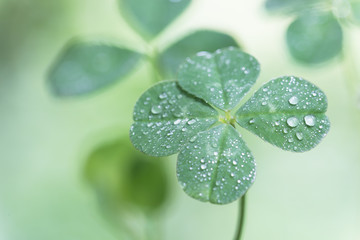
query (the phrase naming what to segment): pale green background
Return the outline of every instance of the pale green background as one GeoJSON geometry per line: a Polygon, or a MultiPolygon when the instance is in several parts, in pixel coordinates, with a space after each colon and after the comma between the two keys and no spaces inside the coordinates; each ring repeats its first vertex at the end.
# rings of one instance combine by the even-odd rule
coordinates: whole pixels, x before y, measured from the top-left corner
{"type": "MultiPolygon", "coordinates": [[[[28,0],[12,1],[1,0],[0,5],[0,199],[0,240],[116,240],[114,233],[100,215],[95,197],[84,181],[82,174],[86,154],[101,141],[113,138],[120,134],[126,134],[131,123],[131,111],[136,100],[150,84],[152,73],[147,63],[140,67],[124,81],[103,91],[99,94],[77,99],[58,100],[52,97],[47,90],[45,83],[45,75],[49,66],[65,42],[75,36],[113,41],[118,40],[121,45],[140,50],[142,42],[120,17],[115,0],[84,0],[72,1],[28,0]],[[18,7],[11,13],[10,5],[18,7]]],[[[213,0],[195,0],[190,9],[167,30],[157,41],[161,46],[193,29],[202,28],[218,29],[233,34],[250,54],[255,56],[261,64],[262,72],[253,91],[263,83],[277,76],[293,74],[313,82],[327,94],[329,102],[328,115],[332,125],[328,136],[312,151],[300,154],[285,152],[242,130],[242,132],[257,161],[257,179],[248,194],[248,203],[244,240],[268,239],[285,240],[360,240],[360,113],[355,94],[359,94],[360,84],[346,76],[352,73],[337,58],[326,65],[310,68],[296,63],[288,54],[284,40],[285,30],[291,19],[267,14],[263,9],[263,1],[213,0]]],[[[167,164],[172,192],[170,200],[162,216],[164,240],[205,239],[232,239],[236,223],[237,203],[221,206],[201,203],[188,197],[180,188],[176,181],[175,166],[176,158],[172,157],[167,164]]],[[[346,52],[354,57],[355,67],[360,65],[360,27],[346,29],[346,52]]]]}

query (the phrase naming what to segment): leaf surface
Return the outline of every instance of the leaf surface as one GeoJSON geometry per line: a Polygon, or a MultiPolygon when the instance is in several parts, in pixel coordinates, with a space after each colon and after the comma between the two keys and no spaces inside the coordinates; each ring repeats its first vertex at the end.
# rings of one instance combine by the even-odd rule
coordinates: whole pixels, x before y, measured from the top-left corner
{"type": "Polygon", "coordinates": [[[213,52],[218,49],[232,46],[237,47],[238,45],[236,41],[229,35],[220,32],[209,30],[199,30],[186,36],[166,49],[160,54],[159,61],[159,65],[163,69],[164,75],[171,78],[175,76],[178,69],[179,65],[185,61],[186,57],[195,55],[197,52],[204,51],[213,52]]]}
{"type": "Polygon", "coordinates": [[[296,59],[307,64],[320,63],[328,60],[339,54],[342,48],[342,44],[343,38],[342,29],[339,23],[332,14],[326,14],[317,12],[315,13],[310,13],[299,16],[288,28],[286,37],[287,39],[287,44],[291,54],[296,59]]]}
{"type": "Polygon", "coordinates": [[[249,90],[255,82],[258,76],[260,70],[260,66],[257,60],[249,54],[243,52],[237,48],[229,47],[230,48],[220,49],[213,54],[206,52],[200,52],[194,57],[187,58],[185,62],[179,66],[178,80],[181,87],[186,91],[204,100],[208,103],[222,110],[229,110],[236,106],[237,104],[249,90]]]}
{"type": "Polygon", "coordinates": [[[330,127],[330,123],[325,113],[327,109],[327,100],[325,94],[316,86],[300,78],[288,76],[275,79],[263,85],[236,113],[236,121],[243,127],[249,130],[268,142],[285,150],[299,152],[308,151],[317,145],[327,133],[330,127]]]}
{"type": "Polygon", "coordinates": [[[123,15],[134,28],[147,39],[151,39],[157,35],[163,30],[174,20],[187,8],[191,1],[192,0],[124,0],[119,0],[120,6],[120,10],[123,15]]]}
{"type": "Polygon", "coordinates": [[[156,156],[167,156],[179,152],[182,147],[186,144],[188,140],[199,132],[205,130],[218,121],[218,112],[201,100],[193,97],[180,89],[176,82],[170,81],[168,82],[162,82],[152,87],[143,94],[135,105],[133,118],[135,122],[132,126],[130,132],[130,137],[133,144],[137,149],[149,155],[156,156]]]}
{"type": "Polygon", "coordinates": [[[82,43],[75,43],[68,46],[53,65],[48,77],[48,82],[54,94],[59,97],[75,96],[90,93],[103,88],[125,78],[128,73],[133,70],[142,55],[131,50],[103,44],[84,42],[82,43]]]}
{"type": "Polygon", "coordinates": [[[232,126],[225,124],[220,125],[209,130],[198,134],[196,139],[189,142],[187,146],[181,151],[178,157],[177,168],[178,179],[185,192],[190,196],[201,201],[207,201],[217,204],[226,204],[234,201],[244,195],[255,179],[255,161],[250,151],[237,132],[232,126]]]}

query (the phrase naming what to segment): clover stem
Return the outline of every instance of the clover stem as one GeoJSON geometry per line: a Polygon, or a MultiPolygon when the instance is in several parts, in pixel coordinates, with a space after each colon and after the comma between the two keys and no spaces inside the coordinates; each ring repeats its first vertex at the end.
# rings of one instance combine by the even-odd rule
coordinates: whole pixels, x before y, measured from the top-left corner
{"type": "Polygon", "coordinates": [[[244,222],[245,214],[246,199],[246,195],[245,193],[239,201],[239,208],[238,223],[236,231],[234,240],[241,240],[242,235],[243,231],[244,222]]]}

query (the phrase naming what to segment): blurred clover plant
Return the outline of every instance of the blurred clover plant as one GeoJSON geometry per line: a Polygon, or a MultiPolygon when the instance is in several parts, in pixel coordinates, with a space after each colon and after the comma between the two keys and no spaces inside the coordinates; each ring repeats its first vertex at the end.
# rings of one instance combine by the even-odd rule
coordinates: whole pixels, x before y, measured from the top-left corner
{"type": "Polygon", "coordinates": [[[325,95],[318,87],[300,77],[286,76],[272,80],[265,84],[248,100],[240,108],[236,107],[255,82],[260,72],[260,65],[256,59],[236,48],[231,47],[217,50],[213,53],[200,52],[195,56],[186,58],[185,62],[179,66],[178,81],[165,81],[157,84],[149,89],[140,97],[135,106],[133,116],[134,122],[130,130],[130,139],[135,147],[146,154],[153,156],[166,156],[179,153],[177,163],[177,175],[180,185],[188,195],[200,201],[218,204],[226,204],[241,198],[239,224],[235,239],[240,239],[244,215],[245,199],[245,194],[255,180],[256,170],[254,157],[237,130],[238,125],[254,133],[264,140],[282,149],[295,152],[303,152],[311,149],[317,145],[327,133],[330,127],[329,121],[325,113],[327,109],[327,100],[325,95]]]}
{"type": "Polygon", "coordinates": [[[295,16],[295,20],[289,25],[286,35],[287,45],[292,56],[297,60],[306,64],[313,64],[325,62],[339,55],[343,48],[343,27],[342,23],[360,24],[360,0],[271,0],[267,0],[265,6],[269,12],[295,16]]]}
{"type": "Polygon", "coordinates": [[[235,46],[239,47],[233,37],[221,32],[209,30],[198,30],[191,33],[159,52],[156,46],[153,46],[152,41],[158,35],[190,5],[191,0],[154,0],[150,1],[140,0],[118,0],[120,11],[127,21],[140,36],[144,39],[147,44],[147,48],[152,50],[148,53],[142,53],[114,45],[103,43],[79,40],[68,43],[61,54],[53,64],[48,75],[48,80],[49,86],[54,95],[58,97],[65,97],[76,96],[91,93],[124,79],[135,67],[139,65],[139,61],[145,57],[152,63],[153,71],[159,75],[157,80],[170,79],[174,78],[175,72],[179,65],[186,57],[200,51],[214,51],[217,49],[230,46],[235,46]]]}
{"type": "MultiPolygon", "coordinates": [[[[166,201],[168,193],[166,172],[162,162],[154,159],[141,153],[133,148],[127,136],[102,145],[95,149],[88,157],[86,162],[84,175],[87,182],[93,189],[97,197],[100,207],[102,213],[118,234],[120,239],[144,239],[144,235],[148,236],[151,235],[159,236],[159,229],[152,229],[150,234],[146,229],[155,227],[153,222],[157,222],[157,214],[166,201]],[[140,214],[145,220],[144,233],[133,227],[134,223],[130,220],[135,216],[140,214]]],[[[138,218],[134,221],[139,222],[138,218]]]]}

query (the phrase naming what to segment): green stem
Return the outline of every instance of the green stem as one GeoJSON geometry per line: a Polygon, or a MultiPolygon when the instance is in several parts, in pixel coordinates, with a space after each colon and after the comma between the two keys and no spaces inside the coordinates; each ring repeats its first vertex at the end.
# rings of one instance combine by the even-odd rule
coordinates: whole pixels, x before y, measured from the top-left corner
{"type": "Polygon", "coordinates": [[[242,235],[243,231],[244,222],[245,214],[246,199],[246,195],[245,193],[239,201],[239,216],[238,223],[236,231],[234,240],[241,240],[242,235]]]}

